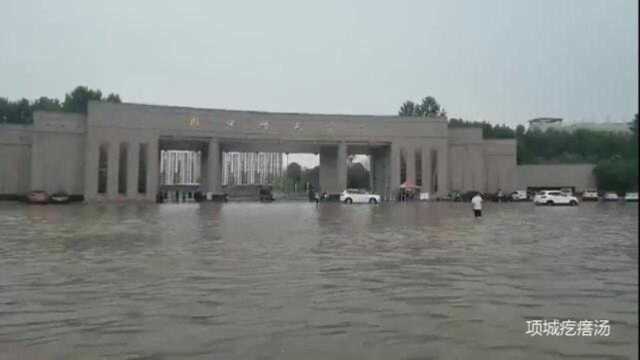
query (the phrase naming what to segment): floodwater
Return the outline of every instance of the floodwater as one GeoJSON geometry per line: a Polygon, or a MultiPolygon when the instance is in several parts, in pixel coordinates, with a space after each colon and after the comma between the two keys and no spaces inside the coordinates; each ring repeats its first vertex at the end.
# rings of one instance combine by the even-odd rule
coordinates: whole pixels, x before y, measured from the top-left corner
{"type": "Polygon", "coordinates": [[[370,205],[315,204],[307,202],[199,204],[134,204],[38,206],[0,202],[0,359],[523,359],[636,359],[638,355],[638,204],[612,203],[585,203],[577,207],[536,207],[530,203],[486,204],[483,219],[474,219],[468,203],[421,203],[370,205]],[[611,320],[611,336],[527,336],[526,320],[611,320]]]}

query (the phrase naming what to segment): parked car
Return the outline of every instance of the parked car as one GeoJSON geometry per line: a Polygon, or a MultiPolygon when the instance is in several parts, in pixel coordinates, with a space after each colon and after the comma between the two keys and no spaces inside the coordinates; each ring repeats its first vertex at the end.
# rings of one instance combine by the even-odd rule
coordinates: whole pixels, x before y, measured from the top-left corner
{"type": "Polygon", "coordinates": [[[630,202],[637,202],[638,200],[638,192],[630,192],[625,194],[625,201],[630,202]]]}
{"type": "Polygon", "coordinates": [[[527,190],[517,190],[513,192],[510,197],[512,201],[524,201],[528,200],[528,195],[526,191],[527,190]]]}
{"type": "Polygon", "coordinates": [[[354,189],[347,189],[340,194],[340,201],[348,204],[353,203],[369,203],[376,204],[381,201],[380,195],[370,193],[366,190],[354,189]]]}
{"type": "Polygon", "coordinates": [[[598,195],[597,191],[593,189],[588,189],[583,192],[581,197],[582,199],[582,201],[598,201],[599,198],[598,195]]]}
{"type": "Polygon", "coordinates": [[[575,206],[579,204],[578,200],[575,196],[569,195],[559,190],[544,190],[536,194],[534,198],[534,203],[537,205],[568,205],[575,206]]]}
{"type": "MultiPolygon", "coordinates": [[[[477,194],[478,194],[484,199],[482,200],[487,200],[491,198],[488,194],[484,194],[478,191],[472,190],[473,191],[468,191],[462,194],[461,195],[461,201],[466,202],[471,202],[472,198],[477,194]]],[[[491,200],[495,201],[498,201],[497,194],[496,192],[495,196],[497,196],[491,200]]]]}
{"type": "Polygon", "coordinates": [[[57,204],[65,204],[70,202],[70,197],[66,192],[60,191],[51,195],[49,199],[50,203],[57,204]]]}
{"type": "Polygon", "coordinates": [[[456,202],[462,201],[462,195],[460,192],[456,191],[450,191],[446,196],[440,197],[437,198],[438,201],[458,201],[456,202]]]}
{"type": "Polygon", "coordinates": [[[262,202],[270,202],[274,201],[274,199],[271,188],[267,187],[261,187],[259,191],[259,201],[262,202]]]}
{"type": "Polygon", "coordinates": [[[49,196],[45,191],[37,190],[38,191],[33,191],[28,194],[27,197],[27,202],[28,202],[32,204],[47,204],[49,200],[49,196]]]}
{"type": "Polygon", "coordinates": [[[619,197],[617,193],[613,192],[606,192],[603,197],[603,200],[606,201],[618,201],[619,199],[619,197]]]}

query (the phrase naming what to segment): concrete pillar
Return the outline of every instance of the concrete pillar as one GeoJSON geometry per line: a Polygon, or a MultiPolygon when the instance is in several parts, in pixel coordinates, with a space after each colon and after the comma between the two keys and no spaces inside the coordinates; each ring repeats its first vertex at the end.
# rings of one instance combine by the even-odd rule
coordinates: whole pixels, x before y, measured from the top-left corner
{"type": "Polygon", "coordinates": [[[421,180],[422,178],[421,192],[428,192],[432,197],[432,183],[431,179],[432,175],[431,170],[431,150],[429,146],[423,145],[421,148],[421,180]]]}
{"type": "Polygon", "coordinates": [[[129,142],[127,149],[127,189],[126,194],[128,198],[133,198],[137,197],[138,191],[139,162],[139,143],[135,142],[129,142]]]}
{"type": "Polygon", "coordinates": [[[381,149],[371,149],[370,156],[370,175],[371,191],[382,196],[384,199],[385,195],[384,183],[383,185],[384,175],[382,171],[384,166],[383,165],[382,153],[381,149]]]}
{"type": "Polygon", "coordinates": [[[484,170],[485,168],[485,160],[484,149],[480,146],[475,146],[472,154],[474,163],[474,179],[473,190],[485,192],[487,191],[486,184],[486,179],[484,170]]]}
{"type": "Polygon", "coordinates": [[[336,193],[338,188],[337,181],[336,172],[337,150],[335,146],[322,146],[319,153],[320,157],[320,165],[319,174],[320,190],[323,192],[332,193],[336,193]]]}
{"type": "Polygon", "coordinates": [[[107,194],[109,198],[116,198],[118,195],[118,187],[119,165],[119,142],[114,141],[109,143],[108,147],[107,184],[107,194]]]}
{"type": "Polygon", "coordinates": [[[37,133],[33,137],[33,141],[31,145],[30,158],[30,191],[39,190],[44,190],[44,184],[42,181],[43,165],[41,161],[42,157],[40,155],[40,146],[41,140],[37,133]]]}
{"type": "Polygon", "coordinates": [[[208,178],[207,180],[208,172],[208,151],[204,150],[203,150],[200,157],[200,181],[199,188],[201,192],[206,193],[208,190],[208,178]]]}
{"type": "Polygon", "coordinates": [[[416,178],[415,155],[415,150],[413,147],[409,146],[410,147],[406,147],[406,152],[405,150],[406,155],[405,160],[406,158],[406,181],[411,183],[416,184],[416,178]]]}
{"type": "Polygon", "coordinates": [[[399,189],[400,185],[400,167],[400,146],[396,143],[391,143],[390,160],[390,180],[389,184],[390,188],[390,197],[395,199],[395,195],[399,189]]]}
{"type": "Polygon", "coordinates": [[[342,142],[338,145],[336,169],[337,183],[338,192],[341,192],[347,188],[347,179],[348,177],[347,172],[348,168],[347,161],[347,148],[346,143],[342,142]]]}
{"type": "Polygon", "coordinates": [[[471,145],[464,146],[463,167],[463,171],[464,175],[463,180],[463,185],[461,191],[469,191],[474,190],[475,172],[475,168],[478,164],[474,161],[473,157],[474,155],[471,149],[471,145]]]}
{"type": "Polygon", "coordinates": [[[376,176],[375,167],[375,158],[373,154],[369,154],[369,191],[374,192],[375,192],[375,181],[374,177],[376,176]]]}
{"type": "Polygon", "coordinates": [[[448,154],[448,145],[449,144],[446,143],[438,148],[437,157],[437,161],[438,187],[438,196],[444,196],[449,192],[448,185],[448,160],[447,162],[448,154]]]}
{"type": "Polygon", "coordinates": [[[218,164],[219,169],[217,173],[218,175],[218,188],[221,193],[222,191],[223,176],[224,156],[224,152],[222,148],[219,148],[219,153],[218,160],[219,160],[218,164]]]}
{"type": "Polygon", "coordinates": [[[159,139],[155,138],[148,142],[147,149],[147,162],[146,160],[147,168],[147,177],[146,198],[150,200],[155,200],[157,193],[159,189],[159,149],[158,140],[159,139]]]}
{"type": "Polygon", "coordinates": [[[219,143],[217,139],[212,139],[209,143],[208,149],[207,170],[207,179],[208,183],[207,190],[208,192],[219,193],[220,191],[220,147],[219,143]]]}
{"type": "Polygon", "coordinates": [[[91,200],[96,198],[98,187],[98,178],[99,156],[100,143],[92,136],[88,134],[85,141],[85,147],[86,151],[84,169],[84,196],[85,200],[91,200]]]}

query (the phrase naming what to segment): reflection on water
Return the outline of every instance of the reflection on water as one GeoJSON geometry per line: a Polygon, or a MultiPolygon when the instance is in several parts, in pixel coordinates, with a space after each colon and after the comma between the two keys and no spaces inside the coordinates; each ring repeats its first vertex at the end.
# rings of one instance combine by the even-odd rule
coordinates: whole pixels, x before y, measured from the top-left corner
{"type": "Polygon", "coordinates": [[[353,359],[427,358],[432,359],[637,358],[638,225],[636,204],[583,204],[578,207],[535,207],[531,204],[488,204],[483,219],[473,219],[468,204],[448,203],[385,204],[381,206],[297,203],[174,204],[35,206],[0,203],[0,358],[102,358],[203,359],[218,358],[353,359]],[[530,337],[524,334],[527,319],[611,319],[611,337],[530,337]]]}

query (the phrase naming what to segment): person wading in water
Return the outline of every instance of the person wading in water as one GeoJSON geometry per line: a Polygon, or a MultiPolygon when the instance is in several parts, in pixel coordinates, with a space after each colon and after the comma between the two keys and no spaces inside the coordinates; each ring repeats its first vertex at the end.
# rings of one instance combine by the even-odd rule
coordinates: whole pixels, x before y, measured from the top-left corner
{"type": "Polygon", "coordinates": [[[471,202],[474,213],[474,216],[477,218],[482,216],[482,198],[479,193],[475,193],[477,194],[472,198],[471,202]]]}

